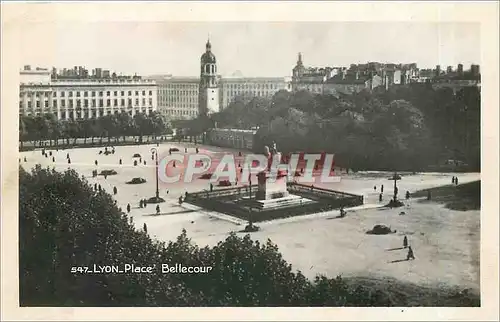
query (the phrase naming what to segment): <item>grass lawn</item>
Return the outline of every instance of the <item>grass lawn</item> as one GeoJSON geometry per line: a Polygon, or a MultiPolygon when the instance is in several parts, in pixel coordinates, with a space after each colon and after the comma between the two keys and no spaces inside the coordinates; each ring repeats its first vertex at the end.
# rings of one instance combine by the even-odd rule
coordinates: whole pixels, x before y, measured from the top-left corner
{"type": "Polygon", "coordinates": [[[481,197],[480,188],[480,180],[454,186],[456,185],[449,185],[432,188],[418,191],[413,194],[413,197],[426,197],[429,190],[431,193],[431,201],[423,200],[421,202],[435,202],[444,203],[446,208],[459,211],[480,210],[481,197]]]}

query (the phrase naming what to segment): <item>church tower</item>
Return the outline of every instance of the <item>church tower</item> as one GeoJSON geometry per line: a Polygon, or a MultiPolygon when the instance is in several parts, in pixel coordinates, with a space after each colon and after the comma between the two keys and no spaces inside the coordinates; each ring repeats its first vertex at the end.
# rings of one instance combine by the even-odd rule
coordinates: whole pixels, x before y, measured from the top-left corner
{"type": "Polygon", "coordinates": [[[200,115],[208,115],[219,112],[219,94],[216,59],[215,56],[211,51],[211,44],[209,39],[206,44],[206,52],[201,56],[200,63],[200,74],[199,97],[199,111],[200,115]]]}

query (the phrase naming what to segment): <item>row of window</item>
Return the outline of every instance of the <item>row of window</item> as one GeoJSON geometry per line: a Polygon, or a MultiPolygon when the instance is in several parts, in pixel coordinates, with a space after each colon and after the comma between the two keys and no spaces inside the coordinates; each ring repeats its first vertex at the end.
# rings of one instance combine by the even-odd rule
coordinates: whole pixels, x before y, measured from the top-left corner
{"type": "MultiPolygon", "coordinates": [[[[89,107],[89,103],[91,107],[117,107],[132,106],[133,101],[130,97],[127,101],[127,105],[125,105],[126,101],[125,99],[113,99],[115,100],[107,99],[106,101],[103,99],[95,100],[97,99],[87,100],[89,99],[80,100],[76,100],[76,105],[73,100],[68,100],[68,107],[73,108],[74,106],[79,107],[89,107]]],[[[66,101],[61,99],[60,103],[60,107],[65,109],[66,105],[66,101]]],[[[52,103],[52,107],[57,108],[58,106],[58,101],[53,99],[52,103]]],[[[30,109],[34,106],[31,101],[27,101],[27,108],[30,109]]],[[[44,107],[49,107],[49,101],[47,100],[43,102],[44,107]]],[[[149,98],[148,102],[150,107],[153,105],[153,99],[149,98]]],[[[140,105],[140,100],[135,98],[135,106],[140,105]]],[[[41,101],[36,101],[36,107],[39,108],[41,107],[41,101]]],[[[144,97],[142,100],[142,106],[146,106],[146,100],[144,97]]],[[[23,108],[23,102],[20,102],[20,108],[23,108]]]]}
{"type": "MultiPolygon", "coordinates": [[[[225,88],[234,89],[273,89],[277,90],[280,86],[277,84],[255,84],[249,83],[251,84],[223,84],[224,89],[225,88]]],[[[282,89],[285,86],[281,86],[282,89]]]]}
{"type": "MultiPolygon", "coordinates": [[[[89,119],[94,118],[101,117],[105,115],[111,115],[113,112],[109,110],[105,111],[101,109],[102,110],[87,112],[89,111],[69,111],[67,114],[65,111],[61,111],[58,117],[60,119],[69,119],[73,120],[78,119],[89,119]]],[[[148,110],[144,109],[141,110],[137,109],[138,110],[128,111],[128,114],[132,116],[134,113],[140,113],[140,112],[148,114],[152,112],[152,108],[148,110]]],[[[23,115],[34,116],[39,116],[43,114],[40,112],[33,113],[28,112],[23,115]]],[[[118,114],[120,112],[115,110],[114,114],[118,114]]],[[[24,113],[19,113],[22,114],[24,113]]]]}
{"type": "Polygon", "coordinates": [[[173,96],[188,95],[197,96],[199,92],[199,90],[160,90],[159,93],[160,95],[167,96],[173,96]]]}
{"type": "MultiPolygon", "coordinates": [[[[83,91],[83,97],[88,97],[90,92],[90,97],[96,97],[97,94],[100,98],[104,96],[104,91],[83,91]]],[[[143,97],[148,93],[149,97],[153,95],[153,90],[145,91],[147,90],[139,91],[132,91],[128,90],[128,96],[132,96],[132,92],[138,97],[141,93],[143,97]]],[[[112,96],[111,93],[116,97],[120,92],[120,96],[125,96],[125,91],[106,91],[106,97],[112,96]]],[[[81,91],[68,91],[68,97],[73,97],[74,95],[77,97],[81,97],[81,91]]],[[[49,92],[34,92],[34,94],[37,98],[40,97],[49,97],[49,92]]],[[[66,92],[61,90],[59,97],[66,97],[66,92]]],[[[59,92],[55,91],[51,93],[53,97],[58,97],[58,93],[59,92]]],[[[24,93],[20,93],[21,98],[24,93]]]]}
{"type": "Polygon", "coordinates": [[[194,116],[198,115],[198,111],[194,111],[176,110],[167,110],[164,112],[168,115],[185,116],[194,116]]]}
{"type": "Polygon", "coordinates": [[[192,84],[164,84],[160,85],[160,90],[165,88],[166,89],[193,89],[195,90],[199,87],[199,83],[196,83],[192,84]]]}

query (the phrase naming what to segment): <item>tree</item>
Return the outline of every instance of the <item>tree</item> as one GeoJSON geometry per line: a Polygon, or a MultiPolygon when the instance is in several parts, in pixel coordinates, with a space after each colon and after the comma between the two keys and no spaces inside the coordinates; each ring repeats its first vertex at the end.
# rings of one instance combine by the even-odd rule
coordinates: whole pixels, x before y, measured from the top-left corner
{"type": "Polygon", "coordinates": [[[453,306],[457,304],[479,306],[479,296],[474,294],[467,296],[442,288],[430,291],[428,297],[404,284],[397,281],[381,283],[378,279],[375,286],[366,286],[368,281],[354,282],[338,277],[333,280],[319,275],[314,281],[307,280],[302,273],[293,271],[292,266],[284,260],[276,245],[269,240],[264,244],[251,240],[249,235],[242,238],[233,233],[213,247],[199,247],[193,244],[184,229],[178,239],[167,244],[154,241],[142,230],[136,230],[124,213],[120,212],[110,195],[103,191],[97,192],[73,170],[60,173],[37,166],[29,174],[20,167],[19,201],[19,285],[21,306],[370,306],[395,306],[420,305],[453,306]],[[158,267],[147,274],[119,274],[113,273],[87,274],[74,268],[110,265],[117,265],[123,269],[123,263],[158,267]],[[183,266],[213,267],[207,274],[164,274],[158,265],[164,264],[172,266],[181,262],[183,266]]]}

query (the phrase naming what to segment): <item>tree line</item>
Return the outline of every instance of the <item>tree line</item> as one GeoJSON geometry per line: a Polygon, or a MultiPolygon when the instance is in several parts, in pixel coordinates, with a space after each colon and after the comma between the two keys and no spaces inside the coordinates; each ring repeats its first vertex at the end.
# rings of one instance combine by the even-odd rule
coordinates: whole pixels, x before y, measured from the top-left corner
{"type": "Polygon", "coordinates": [[[28,173],[20,166],[19,205],[19,293],[21,306],[247,306],[479,306],[479,295],[445,287],[430,288],[394,281],[384,283],[338,277],[334,278],[318,276],[311,281],[284,260],[276,245],[269,240],[263,244],[253,240],[248,236],[240,237],[233,233],[213,247],[199,247],[190,240],[184,230],[175,241],[167,243],[152,240],[145,230],[136,230],[130,220],[114,203],[111,195],[104,191],[97,192],[73,170],[62,172],[42,168],[38,165],[28,173]],[[133,273],[129,274],[106,273],[102,274],[84,274],[72,272],[72,267],[99,265],[121,265],[125,263],[147,266],[156,265],[157,269],[148,274],[133,273]],[[173,266],[178,263],[187,266],[209,266],[213,269],[207,274],[163,274],[159,268],[164,263],[173,266]]]}
{"type": "Polygon", "coordinates": [[[282,152],[306,151],[315,152],[323,151],[336,154],[336,163],[360,170],[406,170],[417,171],[450,159],[464,161],[472,171],[480,168],[480,89],[476,87],[466,87],[455,93],[449,88],[434,89],[429,84],[413,84],[401,86],[395,86],[387,90],[383,88],[346,95],[329,95],[315,94],[305,91],[292,93],[285,91],[278,92],[271,98],[256,97],[250,100],[241,97],[237,98],[223,111],[213,115],[210,119],[193,121],[192,132],[205,131],[216,123],[218,127],[248,129],[259,127],[254,142],[255,151],[262,151],[263,146],[275,141],[282,152]]]}
{"type": "Polygon", "coordinates": [[[53,141],[57,146],[60,140],[64,140],[68,146],[72,138],[75,145],[77,138],[83,138],[86,145],[88,138],[93,144],[96,137],[101,144],[103,139],[107,137],[107,142],[119,142],[120,137],[124,141],[127,136],[137,137],[141,143],[144,136],[151,136],[156,138],[157,136],[172,133],[170,122],[158,112],[154,111],[149,114],[141,113],[137,113],[132,117],[126,110],[116,114],[110,114],[95,118],[89,119],[78,119],[58,120],[55,114],[45,114],[37,116],[33,116],[21,115],[19,122],[19,137],[21,148],[26,140],[34,143],[48,140],[51,146],[53,141]]]}

